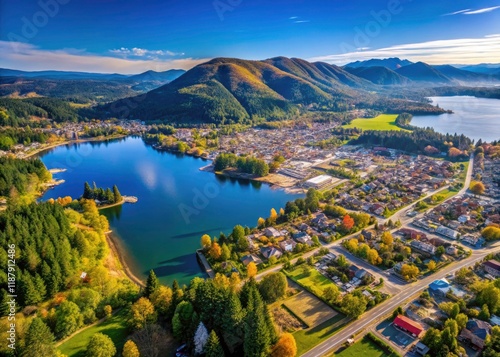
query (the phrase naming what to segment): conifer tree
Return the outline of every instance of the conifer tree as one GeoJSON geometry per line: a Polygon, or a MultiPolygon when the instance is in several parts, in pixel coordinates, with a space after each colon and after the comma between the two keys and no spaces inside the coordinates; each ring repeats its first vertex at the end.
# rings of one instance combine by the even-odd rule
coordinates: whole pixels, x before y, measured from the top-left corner
{"type": "Polygon", "coordinates": [[[37,317],[32,320],[29,328],[25,338],[25,346],[24,350],[22,354],[23,357],[28,357],[51,356],[55,355],[54,336],[47,325],[39,318],[37,317]]]}
{"type": "Polygon", "coordinates": [[[212,330],[209,336],[207,343],[205,347],[206,354],[204,355],[207,357],[224,357],[224,352],[220,344],[219,338],[218,337],[216,333],[212,330]]]}
{"type": "Polygon", "coordinates": [[[122,197],[118,189],[117,185],[114,185],[113,188],[114,202],[117,203],[122,201],[122,197]]]}
{"type": "Polygon", "coordinates": [[[149,298],[159,287],[159,282],[157,277],[153,270],[150,270],[150,272],[147,281],[144,293],[145,296],[149,298]]]}

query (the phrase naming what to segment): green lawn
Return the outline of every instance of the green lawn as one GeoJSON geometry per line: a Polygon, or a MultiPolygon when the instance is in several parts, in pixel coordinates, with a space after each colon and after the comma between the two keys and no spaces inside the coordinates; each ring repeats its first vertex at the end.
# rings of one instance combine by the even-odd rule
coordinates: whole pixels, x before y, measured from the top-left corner
{"type": "Polygon", "coordinates": [[[396,125],[395,121],[397,117],[397,114],[381,114],[376,117],[372,118],[360,118],[354,119],[350,124],[342,126],[345,128],[352,128],[356,127],[365,130],[397,130],[397,131],[401,130],[405,130],[396,125]]]}
{"type": "Polygon", "coordinates": [[[345,323],[338,323],[346,317],[344,315],[339,313],[339,314],[332,318],[315,327],[306,329],[300,330],[294,333],[293,334],[295,338],[297,347],[297,356],[301,355],[326,339],[345,326],[345,323]]]}
{"type": "Polygon", "coordinates": [[[84,330],[59,346],[61,352],[69,357],[83,357],[85,352],[86,347],[91,337],[98,332],[108,335],[113,341],[118,351],[122,349],[123,345],[128,334],[126,321],[127,317],[125,308],[121,310],[121,311],[101,323],[84,330]]]}
{"type": "Polygon", "coordinates": [[[310,267],[308,273],[304,275],[303,266],[298,267],[294,270],[290,272],[288,271],[286,272],[289,277],[300,285],[304,287],[310,291],[318,297],[322,297],[324,289],[329,286],[336,286],[332,281],[321,274],[315,269],[310,267]]]}
{"type": "Polygon", "coordinates": [[[363,339],[357,342],[351,346],[345,349],[341,352],[337,354],[331,355],[337,357],[357,357],[361,356],[366,357],[378,357],[391,356],[386,353],[378,346],[372,341],[369,338],[365,337],[363,339]]]}

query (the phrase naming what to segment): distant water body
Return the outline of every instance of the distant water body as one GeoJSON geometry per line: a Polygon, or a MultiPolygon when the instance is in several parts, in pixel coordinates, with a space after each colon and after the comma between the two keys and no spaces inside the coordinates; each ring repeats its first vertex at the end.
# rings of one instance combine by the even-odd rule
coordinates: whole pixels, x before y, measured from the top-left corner
{"type": "Polygon", "coordinates": [[[206,233],[218,237],[220,232],[230,233],[234,225],[255,226],[259,217],[268,217],[271,208],[278,209],[299,196],[288,194],[281,190],[271,189],[269,185],[245,180],[230,179],[198,170],[211,162],[187,156],[158,151],[148,146],[139,138],[129,137],[125,139],[98,143],[92,142],[58,147],[42,154],[41,159],[48,168],[67,168],[67,171],[55,174],[56,179],[64,179],[65,183],[46,192],[43,199],[67,196],[78,197],[82,194],[84,182],[95,182],[100,187],[110,187],[116,183],[122,194],[139,197],[138,203],[109,208],[101,211],[106,215],[133,272],[137,277],[144,277],[153,268],[163,283],[171,283],[174,279],[187,284],[193,277],[203,275],[196,260],[195,251],[200,245],[200,236],[206,233]]]}
{"type": "Polygon", "coordinates": [[[500,100],[494,99],[479,98],[468,96],[453,96],[449,97],[430,97],[432,104],[437,105],[444,109],[452,110],[454,114],[449,114],[418,116],[413,117],[411,124],[418,127],[432,127],[438,132],[445,134],[450,133],[464,134],[472,139],[486,141],[500,140],[500,100]]]}

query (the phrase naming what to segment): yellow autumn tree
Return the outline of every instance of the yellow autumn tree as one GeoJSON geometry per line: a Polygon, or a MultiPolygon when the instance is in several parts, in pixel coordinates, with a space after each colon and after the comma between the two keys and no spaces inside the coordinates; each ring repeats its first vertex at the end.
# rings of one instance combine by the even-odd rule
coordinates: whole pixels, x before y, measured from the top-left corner
{"type": "Polygon", "coordinates": [[[257,226],[260,228],[263,228],[265,225],[265,219],[261,217],[259,217],[257,222],[257,226]]]}
{"type": "Polygon", "coordinates": [[[436,262],[434,260],[430,260],[428,264],[427,263],[427,267],[430,271],[434,271],[436,268],[436,262]]]}
{"type": "Polygon", "coordinates": [[[269,217],[272,222],[276,222],[277,217],[278,217],[277,211],[273,208],[270,211],[270,217],[269,217]]]}
{"type": "Polygon", "coordinates": [[[221,257],[222,251],[222,250],[220,246],[217,242],[214,241],[211,246],[210,250],[209,251],[209,255],[212,259],[217,260],[221,257]]]}
{"type": "Polygon", "coordinates": [[[256,276],[257,274],[257,267],[255,263],[254,262],[250,262],[247,266],[247,276],[248,278],[252,278],[256,276]]]}
{"type": "Polygon", "coordinates": [[[136,344],[131,340],[129,340],[124,344],[123,348],[122,355],[124,357],[140,357],[140,354],[136,344]]]}
{"type": "Polygon", "coordinates": [[[210,236],[206,234],[204,234],[201,238],[201,244],[202,248],[206,249],[210,247],[212,242],[210,236]]]}
{"type": "Polygon", "coordinates": [[[276,344],[272,349],[271,354],[272,357],[295,357],[297,353],[297,348],[295,339],[293,335],[289,333],[283,333],[280,338],[276,344]]]}

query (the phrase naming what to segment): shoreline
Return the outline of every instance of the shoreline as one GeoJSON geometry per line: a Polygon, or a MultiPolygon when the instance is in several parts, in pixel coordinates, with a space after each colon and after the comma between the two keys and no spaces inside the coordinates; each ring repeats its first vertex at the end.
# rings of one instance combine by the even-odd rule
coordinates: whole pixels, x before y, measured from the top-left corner
{"type": "Polygon", "coordinates": [[[122,251],[122,248],[119,248],[119,243],[115,242],[112,231],[110,231],[105,233],[106,239],[109,247],[112,252],[113,256],[118,260],[121,266],[121,270],[129,280],[140,287],[144,287],[146,286],[143,280],[136,276],[131,270],[125,257],[125,255],[122,251]]]}
{"type": "Polygon", "coordinates": [[[48,146],[36,149],[22,157],[20,158],[23,159],[27,159],[44,151],[52,149],[60,146],[74,144],[90,142],[95,141],[103,141],[101,142],[117,139],[124,138],[130,135],[121,135],[119,136],[107,137],[103,137],[87,138],[75,140],[67,140],[59,142],[49,145],[48,146]]]}

